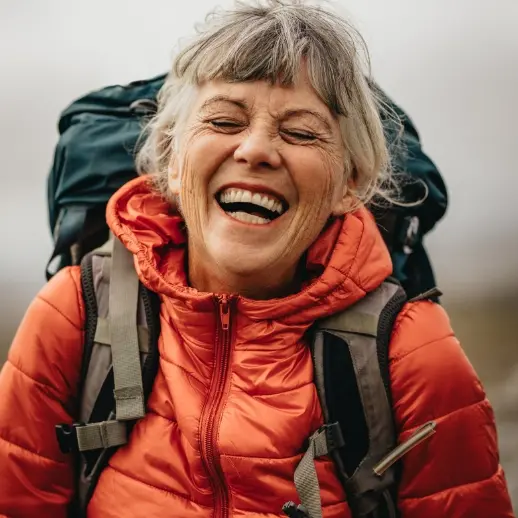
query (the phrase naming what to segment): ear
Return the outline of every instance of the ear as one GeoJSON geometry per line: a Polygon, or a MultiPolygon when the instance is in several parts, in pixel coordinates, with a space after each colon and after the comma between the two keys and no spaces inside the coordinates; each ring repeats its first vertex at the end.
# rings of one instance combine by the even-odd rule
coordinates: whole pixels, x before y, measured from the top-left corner
{"type": "Polygon", "coordinates": [[[168,187],[172,194],[180,194],[180,187],[181,175],[176,153],[173,152],[168,166],[168,187]]]}
{"type": "Polygon", "coordinates": [[[332,209],[332,215],[338,217],[343,215],[349,211],[353,203],[353,192],[350,188],[354,185],[350,185],[351,179],[350,177],[349,181],[343,181],[341,186],[336,195],[336,200],[332,209]]]}

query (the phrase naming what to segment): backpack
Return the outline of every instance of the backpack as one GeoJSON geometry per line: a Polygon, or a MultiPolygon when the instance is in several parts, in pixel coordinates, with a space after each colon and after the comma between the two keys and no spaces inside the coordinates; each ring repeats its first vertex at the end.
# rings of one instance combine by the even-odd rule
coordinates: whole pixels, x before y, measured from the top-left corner
{"type": "MultiPolygon", "coordinates": [[[[310,335],[314,366],[314,379],[326,423],[308,439],[307,449],[295,472],[294,481],[301,503],[286,502],[282,510],[292,518],[322,518],[319,484],[314,464],[316,458],[327,454],[333,459],[354,518],[394,518],[398,516],[396,504],[398,469],[396,462],[408,451],[434,433],[435,422],[427,423],[398,447],[393,419],[389,377],[388,347],[395,319],[408,298],[398,281],[389,278],[380,287],[346,310],[316,323],[310,335]]],[[[80,392],[81,396],[78,423],[56,425],[56,433],[61,451],[77,455],[77,477],[76,498],[68,516],[86,518],[86,509],[102,471],[117,448],[126,443],[136,421],[145,416],[145,406],[158,369],[159,297],[140,283],[134,268],[133,255],[113,236],[105,245],[85,256],[81,264],[81,280],[86,316],[80,392]]],[[[418,298],[429,298],[441,294],[435,289],[418,298]]]]}
{"type": "MultiPolygon", "coordinates": [[[[78,265],[85,254],[102,245],[108,238],[108,228],[105,221],[106,202],[118,188],[137,175],[133,158],[146,120],[157,111],[156,97],[165,79],[165,74],[151,79],[134,82],[124,86],[112,86],[90,93],[74,102],[61,113],[58,128],[60,134],[47,184],[49,220],[55,246],[46,269],[47,280],[65,265],[78,265]]],[[[382,120],[390,149],[396,141],[406,150],[393,155],[396,171],[404,172],[406,180],[401,184],[401,196],[404,202],[415,202],[426,197],[422,203],[416,206],[371,207],[392,257],[394,267],[393,276],[399,280],[410,298],[435,287],[434,275],[422,239],[444,215],[448,203],[445,185],[435,165],[423,152],[417,131],[408,116],[385,95],[376,84],[372,84],[388,106],[401,119],[403,130],[401,136],[389,117],[382,120]]]]}

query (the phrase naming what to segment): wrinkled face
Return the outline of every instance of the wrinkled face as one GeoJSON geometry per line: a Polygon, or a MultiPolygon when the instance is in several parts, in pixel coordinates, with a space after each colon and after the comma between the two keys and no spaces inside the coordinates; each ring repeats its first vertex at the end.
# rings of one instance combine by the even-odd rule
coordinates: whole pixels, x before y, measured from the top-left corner
{"type": "Polygon", "coordinates": [[[190,258],[234,275],[256,276],[258,280],[284,278],[294,274],[298,262],[304,252],[315,240],[331,215],[343,214],[345,210],[344,152],[338,121],[303,77],[299,83],[289,88],[263,82],[235,83],[212,81],[201,86],[181,136],[178,151],[171,161],[169,185],[172,191],[180,194],[182,212],[188,229],[190,258]]]}

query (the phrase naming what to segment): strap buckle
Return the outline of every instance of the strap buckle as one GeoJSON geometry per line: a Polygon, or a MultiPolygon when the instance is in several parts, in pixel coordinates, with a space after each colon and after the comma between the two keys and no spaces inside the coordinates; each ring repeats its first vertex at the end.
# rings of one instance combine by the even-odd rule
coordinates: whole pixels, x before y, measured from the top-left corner
{"type": "Polygon", "coordinates": [[[303,505],[296,505],[293,501],[289,501],[283,505],[282,510],[289,518],[310,518],[305,509],[303,505]]]}
{"type": "Polygon", "coordinates": [[[78,450],[77,428],[85,425],[82,423],[77,423],[69,424],[63,423],[55,426],[55,431],[60,450],[62,453],[67,454],[73,452],[77,452],[78,450]]]}
{"type": "Polygon", "coordinates": [[[318,436],[321,436],[324,432],[327,448],[327,452],[323,454],[325,455],[337,449],[345,446],[345,440],[339,422],[335,422],[333,423],[327,423],[321,426],[310,438],[310,443],[314,441],[318,436]]]}
{"type": "Polygon", "coordinates": [[[145,116],[154,115],[157,111],[158,105],[157,107],[157,102],[152,99],[147,99],[138,99],[132,102],[129,107],[130,111],[138,116],[145,116]]]}
{"type": "Polygon", "coordinates": [[[410,255],[414,250],[416,245],[419,241],[420,235],[420,222],[418,216],[408,216],[403,219],[402,239],[403,251],[406,255],[410,255]]]}

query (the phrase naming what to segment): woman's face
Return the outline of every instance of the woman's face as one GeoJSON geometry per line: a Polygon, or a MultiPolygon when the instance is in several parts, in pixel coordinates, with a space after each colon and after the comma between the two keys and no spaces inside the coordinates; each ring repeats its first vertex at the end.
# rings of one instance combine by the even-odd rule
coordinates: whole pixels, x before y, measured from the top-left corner
{"type": "Polygon", "coordinates": [[[343,170],[344,156],[338,121],[303,77],[294,87],[273,86],[266,82],[228,83],[220,80],[208,82],[200,87],[180,138],[178,151],[171,161],[169,185],[173,192],[180,194],[181,209],[188,229],[189,241],[189,265],[224,275],[235,276],[269,285],[292,282],[299,258],[315,240],[330,216],[344,213],[346,188],[343,170]]]}

